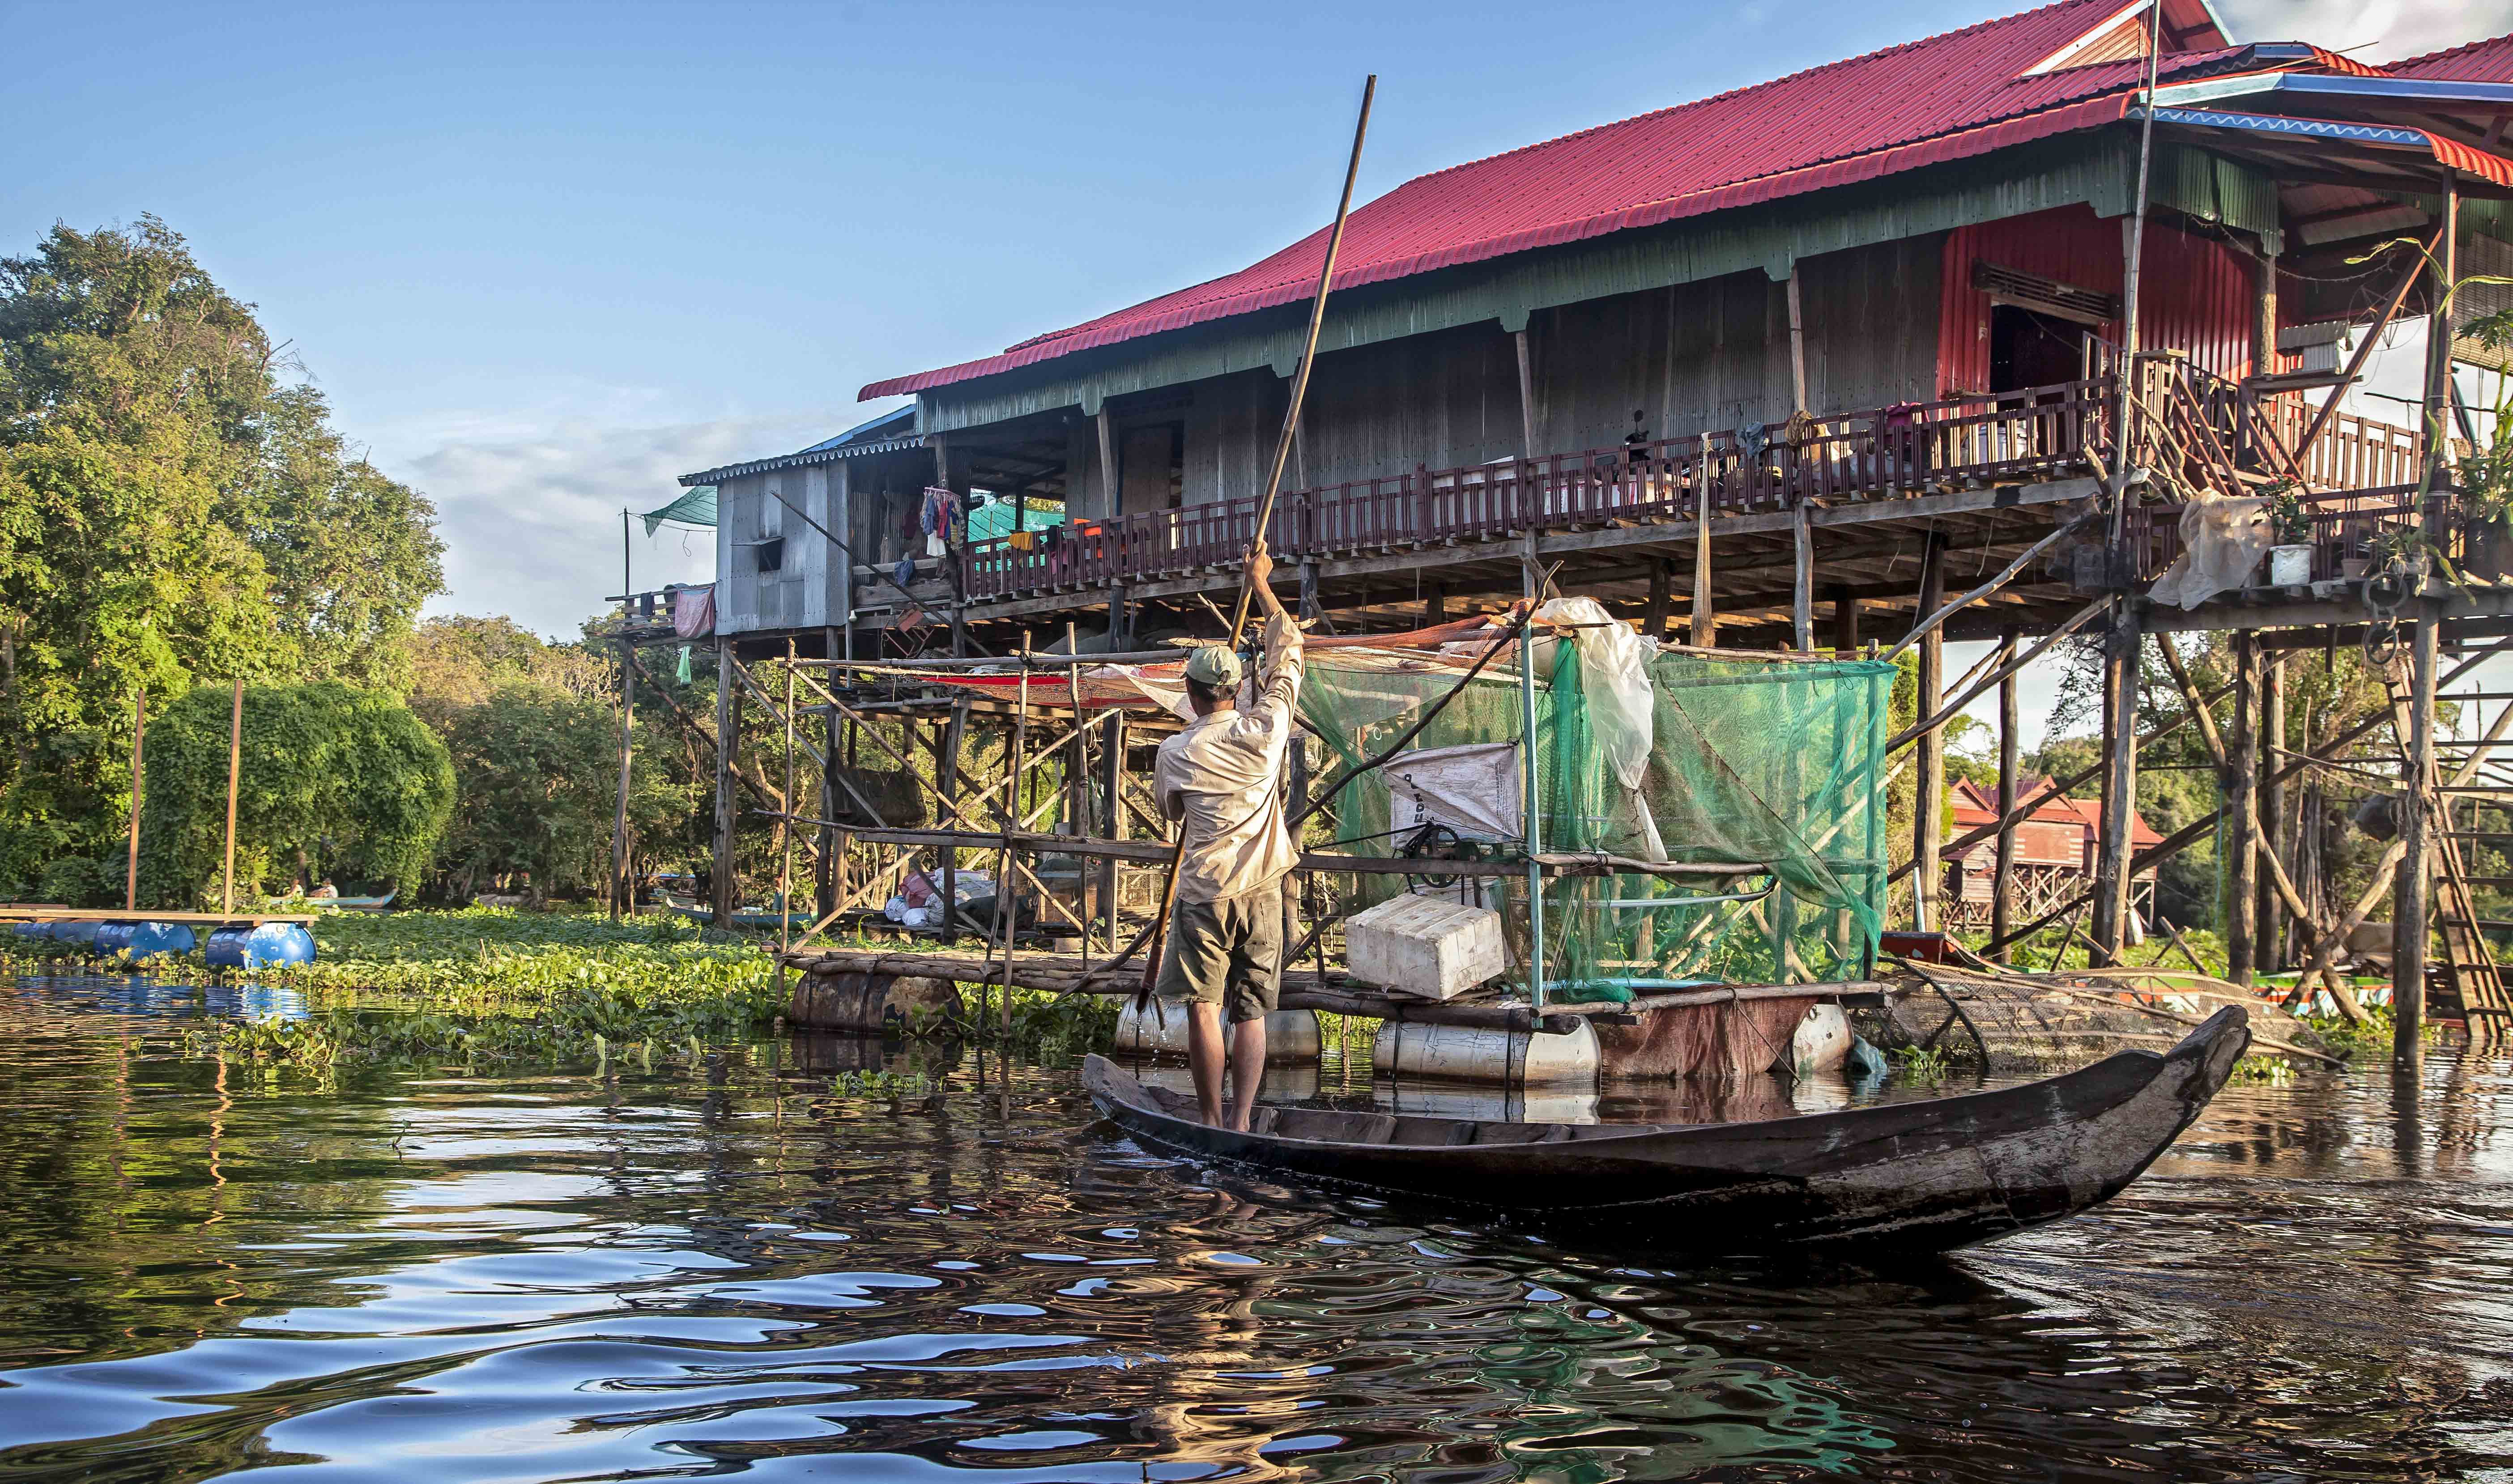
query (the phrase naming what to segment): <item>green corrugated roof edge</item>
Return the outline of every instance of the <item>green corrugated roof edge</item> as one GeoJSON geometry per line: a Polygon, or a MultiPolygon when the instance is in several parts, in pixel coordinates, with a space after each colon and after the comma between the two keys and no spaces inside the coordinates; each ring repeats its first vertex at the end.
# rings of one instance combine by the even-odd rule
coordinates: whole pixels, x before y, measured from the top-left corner
{"type": "Polygon", "coordinates": [[[641,515],[647,534],[652,537],[662,524],[669,523],[713,529],[717,524],[717,489],[712,484],[693,488],[666,505],[641,515]]]}

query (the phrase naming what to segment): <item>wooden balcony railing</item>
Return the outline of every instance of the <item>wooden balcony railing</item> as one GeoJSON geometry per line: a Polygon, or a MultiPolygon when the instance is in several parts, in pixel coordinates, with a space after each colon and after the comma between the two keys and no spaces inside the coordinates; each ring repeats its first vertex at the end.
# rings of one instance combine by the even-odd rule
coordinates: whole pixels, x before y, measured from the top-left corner
{"type": "MultiPolygon", "coordinates": [[[[1289,492],[1278,498],[1266,534],[1269,549],[1286,560],[1639,521],[1689,517],[1703,499],[1715,514],[1786,509],[1811,500],[1828,503],[1906,497],[1943,489],[2077,471],[2088,449],[2107,447],[2116,383],[2098,379],[1780,424],[1437,470],[1422,465],[1408,473],[1289,492]]],[[[1245,497],[1109,519],[1080,519],[1017,550],[1010,538],[971,542],[960,551],[967,595],[979,600],[1051,590],[1137,583],[1237,564],[1254,532],[1257,501],[1245,497]]]]}

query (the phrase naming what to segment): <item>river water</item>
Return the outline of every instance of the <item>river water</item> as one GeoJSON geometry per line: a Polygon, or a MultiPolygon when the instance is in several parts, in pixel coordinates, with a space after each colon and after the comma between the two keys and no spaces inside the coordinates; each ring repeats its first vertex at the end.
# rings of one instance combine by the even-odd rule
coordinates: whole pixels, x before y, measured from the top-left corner
{"type": "Polygon", "coordinates": [[[2091,1215],[1943,1260],[1871,1270],[1688,1263],[1461,1223],[1455,1216],[1211,1175],[1141,1151],[1095,1118],[1070,1070],[918,1062],[939,1091],[898,1100],[828,1095],[824,1046],[778,1047],[779,1074],[504,1073],[452,1066],[359,1072],[328,1085],[180,1057],[179,1034],[204,1015],[287,1012],[265,992],[80,978],[0,988],[0,1479],[118,1480],[567,1480],[724,1475],[930,1481],[1694,1479],[2513,1479],[2513,1065],[2435,1054],[2412,1080],[2379,1072],[2236,1086],[2124,1197],[2091,1215]]]}

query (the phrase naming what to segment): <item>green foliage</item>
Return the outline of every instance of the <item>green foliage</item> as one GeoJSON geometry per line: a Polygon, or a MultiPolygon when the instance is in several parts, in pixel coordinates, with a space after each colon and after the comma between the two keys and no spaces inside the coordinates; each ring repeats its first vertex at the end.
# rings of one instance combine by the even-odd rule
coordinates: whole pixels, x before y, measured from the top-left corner
{"type": "Polygon", "coordinates": [[[129,816],[129,732],[137,694],[177,698],[198,680],[337,678],[368,686],[393,682],[412,614],[440,582],[428,501],[346,456],[314,390],[283,381],[279,356],[248,306],[220,291],[163,223],[145,217],[131,228],[82,232],[57,225],[29,256],[0,260],[0,887],[32,883],[56,857],[104,857],[129,816]]]}
{"type": "MultiPolygon", "coordinates": [[[[2352,1022],[2339,1015],[2306,1015],[2305,1021],[2334,1054],[2354,1063],[2377,1062],[2392,1054],[2396,1023],[2389,1006],[2368,1006],[2364,1023],[2352,1022]]],[[[2422,1026],[2421,1043],[2432,1043],[2440,1039],[2441,1025],[2429,1020],[2422,1026]]]]}
{"type": "MultiPolygon", "coordinates": [[[[535,896],[595,888],[607,879],[618,797],[619,730],[617,709],[547,683],[500,684],[477,703],[448,708],[444,726],[463,804],[446,842],[445,859],[458,897],[467,898],[478,883],[506,872],[527,872],[535,896]]],[[[631,832],[640,837],[664,836],[694,813],[698,802],[696,779],[670,777],[666,756],[649,748],[634,755],[629,802],[631,832]]]]}
{"type": "MultiPolygon", "coordinates": [[[[445,746],[397,700],[333,682],[246,688],[238,801],[237,887],[248,897],[287,884],[316,885],[328,874],[360,881],[415,882],[426,867],[453,812],[455,777],[445,746]]],[[[189,902],[215,893],[222,866],[231,696],[224,687],[200,687],[173,705],[150,729],[147,789],[142,823],[142,893],[147,902],[189,902]]]]}

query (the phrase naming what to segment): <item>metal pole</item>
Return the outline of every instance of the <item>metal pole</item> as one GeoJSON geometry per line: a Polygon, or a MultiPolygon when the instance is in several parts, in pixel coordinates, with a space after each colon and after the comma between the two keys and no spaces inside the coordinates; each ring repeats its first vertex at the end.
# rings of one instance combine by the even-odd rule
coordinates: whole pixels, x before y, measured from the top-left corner
{"type": "Polygon", "coordinates": [[[132,766],[132,795],[129,830],[126,901],[126,910],[137,910],[137,880],[140,813],[142,801],[143,744],[145,717],[145,691],[143,686],[136,697],[132,766]]]}
{"type": "Polygon", "coordinates": [[[233,683],[231,707],[230,749],[227,784],[223,871],[222,876],[221,912],[233,911],[233,874],[240,766],[242,683],[240,675],[233,683]]]}

